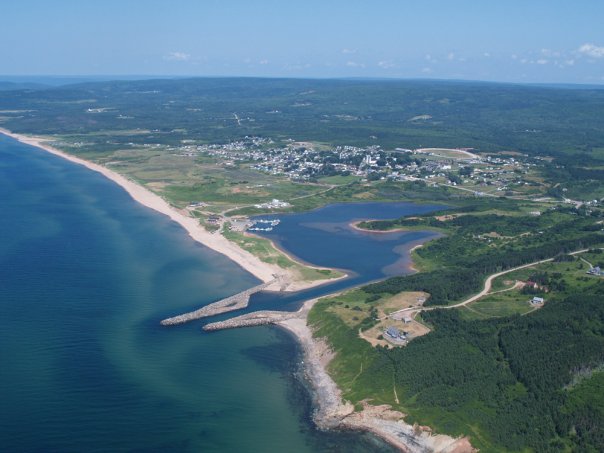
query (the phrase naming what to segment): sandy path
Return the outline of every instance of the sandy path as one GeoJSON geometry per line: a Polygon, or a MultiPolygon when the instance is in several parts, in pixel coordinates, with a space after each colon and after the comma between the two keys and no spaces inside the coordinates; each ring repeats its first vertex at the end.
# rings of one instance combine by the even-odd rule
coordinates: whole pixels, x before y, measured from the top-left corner
{"type": "Polygon", "coordinates": [[[458,149],[438,148],[422,148],[414,150],[417,152],[426,153],[431,153],[443,158],[458,159],[465,158],[480,159],[480,156],[465,150],[458,149]],[[449,156],[438,154],[438,152],[442,152],[445,151],[449,151],[453,152],[458,153],[465,157],[455,156],[449,156]]]}

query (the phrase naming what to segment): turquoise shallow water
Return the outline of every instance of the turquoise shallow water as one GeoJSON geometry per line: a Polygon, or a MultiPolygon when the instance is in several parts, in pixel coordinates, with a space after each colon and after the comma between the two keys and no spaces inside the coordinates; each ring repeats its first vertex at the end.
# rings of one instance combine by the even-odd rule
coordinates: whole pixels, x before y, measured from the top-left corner
{"type": "Polygon", "coordinates": [[[302,382],[295,374],[300,358],[295,341],[276,328],[254,328],[202,334],[197,323],[166,329],[158,325],[160,319],[212,301],[255,284],[256,280],[229,260],[192,241],[177,224],[133,202],[123,190],[101,176],[39,150],[0,136],[0,377],[0,450],[14,452],[93,451],[314,452],[384,451],[388,448],[374,437],[356,433],[324,433],[314,429],[310,420],[310,397],[302,382]]]}

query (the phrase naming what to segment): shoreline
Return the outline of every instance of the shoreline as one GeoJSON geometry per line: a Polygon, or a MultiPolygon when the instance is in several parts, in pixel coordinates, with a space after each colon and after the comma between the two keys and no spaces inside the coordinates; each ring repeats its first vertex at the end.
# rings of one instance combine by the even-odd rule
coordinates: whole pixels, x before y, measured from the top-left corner
{"type": "Polygon", "coordinates": [[[280,244],[266,237],[245,231],[244,234],[255,238],[265,239],[280,253],[288,259],[301,266],[319,271],[324,270],[335,271],[341,273],[342,275],[332,278],[312,281],[312,286],[304,283],[308,281],[300,280],[295,280],[288,285],[288,291],[294,292],[314,287],[333,283],[342,280],[347,279],[351,277],[345,269],[321,267],[314,265],[303,260],[282,248],[280,244]]]}
{"type": "Polygon", "coordinates": [[[209,332],[226,329],[239,328],[266,325],[274,325],[287,331],[300,346],[303,358],[300,368],[310,387],[313,409],[312,420],[319,430],[345,430],[369,432],[402,452],[411,453],[439,452],[444,453],[476,453],[467,437],[454,438],[443,434],[434,434],[429,426],[409,425],[404,419],[406,415],[386,404],[372,407],[368,400],[360,401],[363,407],[362,411],[355,411],[355,405],[342,399],[342,392],[327,371],[329,364],[335,355],[324,338],[315,338],[311,329],[307,323],[308,314],[314,305],[323,297],[332,297],[354,289],[355,287],[305,301],[301,308],[295,312],[265,311],[254,312],[203,326],[203,330],[209,332]]]}
{"type": "Polygon", "coordinates": [[[358,220],[350,223],[349,226],[354,230],[366,233],[375,234],[385,234],[401,232],[409,232],[414,230],[407,228],[401,227],[393,229],[387,230],[372,230],[360,227],[359,224],[363,222],[369,221],[373,221],[375,219],[367,219],[363,220],[358,220]]]}
{"type": "MultiPolygon", "coordinates": [[[[384,234],[402,232],[411,232],[416,230],[409,229],[404,227],[400,227],[395,229],[387,230],[370,230],[362,228],[358,226],[361,222],[370,221],[372,219],[367,219],[365,220],[361,220],[355,221],[350,223],[349,226],[353,229],[360,232],[372,234],[384,234]]],[[[426,240],[421,240],[413,245],[407,252],[409,256],[410,260],[407,266],[408,270],[415,274],[420,271],[415,267],[415,263],[412,255],[414,251],[424,246],[425,243],[442,237],[442,233],[432,230],[437,236],[433,238],[426,240]]],[[[423,231],[432,231],[427,229],[423,231]]]]}
{"type": "MultiPolygon", "coordinates": [[[[326,371],[333,354],[324,339],[315,339],[307,322],[308,313],[319,297],[305,302],[296,315],[288,319],[279,319],[272,323],[285,329],[296,338],[302,349],[304,357],[303,370],[313,387],[313,402],[316,409],[312,419],[320,429],[334,429],[357,430],[370,432],[403,452],[435,451],[453,453],[464,453],[474,451],[466,438],[455,439],[444,435],[432,435],[430,428],[408,425],[403,420],[404,414],[393,410],[388,406],[371,406],[365,402],[362,412],[356,412],[352,404],[342,400],[340,389],[326,371]]],[[[165,215],[183,227],[193,240],[225,256],[266,284],[280,274],[291,278],[291,273],[279,267],[266,263],[220,235],[213,234],[205,230],[196,219],[181,213],[160,196],[120,174],[103,166],[69,154],[51,146],[46,138],[22,135],[0,128],[0,133],[26,144],[40,149],[101,174],[121,187],[138,203],[165,215]]],[[[344,275],[338,278],[309,281],[294,280],[287,290],[295,291],[336,281],[348,277],[344,275]]],[[[286,252],[289,258],[307,267],[314,267],[298,261],[286,252]]],[[[378,232],[356,228],[371,233],[378,232]]],[[[333,296],[337,293],[321,297],[333,296]]]]}
{"type": "MultiPolygon", "coordinates": [[[[366,402],[362,411],[356,412],[353,404],[342,400],[341,391],[326,369],[334,355],[325,340],[315,338],[307,322],[308,313],[320,298],[316,298],[305,302],[295,315],[288,319],[277,319],[273,324],[286,330],[293,335],[302,348],[304,374],[312,386],[312,397],[315,408],[313,420],[319,429],[327,430],[331,429],[358,430],[371,433],[403,452],[416,453],[431,451],[447,453],[471,453],[476,451],[466,437],[456,438],[441,434],[433,434],[430,428],[407,424],[404,420],[405,414],[394,410],[389,405],[373,406],[366,402]]],[[[341,291],[323,297],[335,296],[341,291]]]]}
{"type": "MultiPolygon", "coordinates": [[[[29,136],[15,133],[0,127],[0,133],[16,140],[21,143],[35,147],[101,174],[121,187],[131,196],[133,200],[146,207],[165,215],[185,229],[190,237],[197,242],[223,255],[260,280],[265,283],[273,280],[275,275],[282,275],[292,282],[284,291],[298,291],[338,280],[347,276],[345,275],[335,279],[326,279],[309,281],[305,280],[296,280],[294,275],[288,270],[262,261],[257,257],[243,249],[219,234],[213,234],[204,229],[194,217],[186,216],[173,207],[164,199],[143,186],[108,168],[67,153],[58,149],[47,143],[48,139],[41,137],[29,136]]],[[[299,262],[290,256],[287,257],[305,267],[313,267],[299,262]]]]}

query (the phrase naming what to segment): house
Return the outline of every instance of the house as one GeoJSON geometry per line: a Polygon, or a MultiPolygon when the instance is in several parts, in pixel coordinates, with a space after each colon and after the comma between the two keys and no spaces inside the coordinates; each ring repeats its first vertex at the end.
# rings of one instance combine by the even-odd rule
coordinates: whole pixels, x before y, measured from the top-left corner
{"type": "Polygon", "coordinates": [[[604,274],[600,267],[598,266],[590,268],[587,272],[587,274],[592,275],[599,276],[603,276],[604,274]]]}
{"type": "Polygon", "coordinates": [[[401,334],[400,334],[399,330],[395,327],[390,327],[386,330],[385,334],[389,336],[394,339],[398,339],[401,334]]]}
{"type": "Polygon", "coordinates": [[[391,338],[392,340],[405,341],[407,340],[407,332],[403,332],[399,331],[396,327],[389,327],[385,332],[386,336],[391,338]]]}
{"type": "Polygon", "coordinates": [[[412,322],[412,318],[408,316],[406,316],[403,318],[403,322],[406,324],[408,324],[412,322]]]}
{"type": "Polygon", "coordinates": [[[531,304],[534,305],[540,305],[544,304],[544,299],[540,297],[536,297],[536,296],[531,300],[531,304]]]}

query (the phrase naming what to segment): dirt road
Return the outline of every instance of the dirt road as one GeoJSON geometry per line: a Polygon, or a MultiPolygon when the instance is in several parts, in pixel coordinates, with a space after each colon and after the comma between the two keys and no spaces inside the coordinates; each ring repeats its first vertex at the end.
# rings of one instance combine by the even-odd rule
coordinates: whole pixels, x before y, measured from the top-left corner
{"type": "MultiPolygon", "coordinates": [[[[416,308],[406,308],[390,314],[391,316],[397,313],[410,312],[418,313],[438,309],[450,309],[462,307],[475,301],[488,294],[491,289],[493,280],[503,275],[526,268],[553,261],[554,258],[550,258],[530,263],[493,274],[486,278],[483,289],[480,292],[461,302],[453,305],[416,308]]],[[[584,249],[569,253],[569,255],[575,255],[587,252],[590,249],[584,249]]]]}

